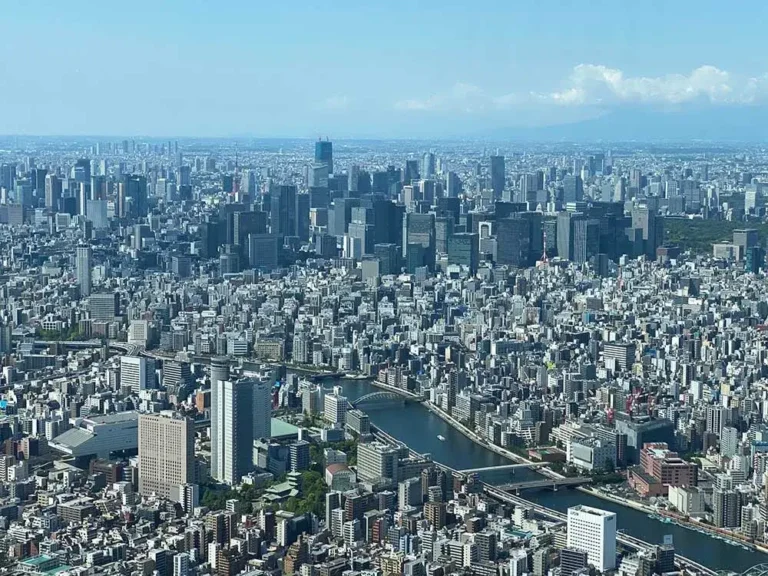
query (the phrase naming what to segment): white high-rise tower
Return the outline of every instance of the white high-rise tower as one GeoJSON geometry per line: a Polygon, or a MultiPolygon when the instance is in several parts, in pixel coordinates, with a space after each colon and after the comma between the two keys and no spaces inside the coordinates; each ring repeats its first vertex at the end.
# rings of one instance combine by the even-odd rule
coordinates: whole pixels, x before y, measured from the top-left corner
{"type": "Polygon", "coordinates": [[[92,248],[89,246],[82,245],[77,247],[76,252],[76,272],[78,284],[81,292],[81,297],[86,297],[90,295],[91,291],[92,248]]]}
{"type": "Polygon", "coordinates": [[[212,381],[212,476],[218,481],[230,484],[237,484],[243,475],[247,474],[253,467],[253,441],[258,438],[269,438],[271,434],[271,406],[270,383],[265,379],[243,378],[237,381],[225,380],[212,381]]]}

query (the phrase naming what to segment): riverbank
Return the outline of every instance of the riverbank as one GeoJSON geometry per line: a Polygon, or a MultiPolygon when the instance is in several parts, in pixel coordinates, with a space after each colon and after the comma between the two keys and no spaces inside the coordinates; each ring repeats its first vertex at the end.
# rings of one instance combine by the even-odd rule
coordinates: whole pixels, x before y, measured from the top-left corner
{"type": "MultiPolygon", "coordinates": [[[[586,494],[650,515],[655,515],[673,520],[679,526],[705,534],[710,537],[723,540],[730,544],[761,552],[768,553],[768,547],[740,538],[737,534],[727,531],[720,531],[714,527],[680,519],[642,503],[612,495],[596,488],[587,486],[579,486],[575,489],[586,494]]],[[[520,455],[495,445],[482,438],[457,420],[435,405],[427,401],[423,404],[433,413],[474,442],[516,463],[528,463],[533,464],[534,462],[520,455]]],[[[536,471],[545,476],[556,477],[563,476],[547,468],[543,468],[536,471]]]]}
{"type": "MultiPolygon", "coordinates": [[[[620,534],[642,540],[650,546],[662,543],[662,535],[672,535],[677,555],[688,558],[713,569],[740,573],[758,564],[768,562],[768,554],[755,550],[746,550],[694,530],[668,523],[663,523],[644,512],[574,489],[523,491],[524,502],[519,503],[525,507],[539,506],[564,515],[571,506],[587,505],[617,513],[617,529],[621,530],[620,534]]],[[[511,459],[491,450],[488,444],[477,442],[458,428],[422,403],[413,402],[400,406],[394,403],[385,404],[369,412],[371,424],[391,435],[392,439],[455,470],[476,469],[513,464],[511,459]],[[447,440],[441,441],[438,436],[442,436],[447,440]]],[[[341,386],[344,394],[352,401],[359,397],[380,390],[370,383],[340,380],[336,383],[341,386]]],[[[480,473],[481,478],[503,482],[506,473],[480,473]]],[[[527,470],[515,470],[522,480],[542,477],[527,470]]]]}
{"type": "Polygon", "coordinates": [[[764,553],[768,553],[768,546],[749,540],[732,531],[717,528],[711,525],[693,521],[667,511],[655,508],[646,504],[614,495],[592,487],[579,486],[578,490],[604,500],[609,501],[645,513],[651,517],[655,516],[658,521],[664,523],[673,523],[678,526],[704,534],[710,537],[719,539],[735,546],[739,546],[764,553]]]}
{"type": "Polygon", "coordinates": [[[520,455],[493,444],[481,437],[450,415],[429,401],[425,401],[423,404],[427,409],[436,415],[463,434],[465,436],[477,444],[487,449],[516,463],[527,464],[534,464],[536,463],[520,455]]]}

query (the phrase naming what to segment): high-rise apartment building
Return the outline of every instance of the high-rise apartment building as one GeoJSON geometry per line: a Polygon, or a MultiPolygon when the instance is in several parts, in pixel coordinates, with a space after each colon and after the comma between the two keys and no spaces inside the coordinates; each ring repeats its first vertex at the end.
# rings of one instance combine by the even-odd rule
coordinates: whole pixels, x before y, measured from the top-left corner
{"type": "Polygon", "coordinates": [[[91,291],[92,251],[91,246],[81,245],[76,248],[76,275],[79,288],[82,297],[86,297],[90,295],[91,291]]]}
{"type": "Polygon", "coordinates": [[[149,414],[142,414],[139,419],[139,492],[145,495],[154,493],[170,499],[172,494],[180,485],[195,483],[194,436],[194,424],[191,419],[164,413],[159,415],[149,414]]]}
{"type": "Polygon", "coordinates": [[[721,528],[731,528],[740,526],[741,509],[741,505],[739,493],[735,490],[716,487],[713,491],[712,497],[713,515],[713,522],[716,527],[721,528]]]}
{"type": "Polygon", "coordinates": [[[218,481],[233,484],[238,483],[243,475],[249,472],[253,464],[253,441],[259,438],[269,438],[271,434],[271,392],[269,382],[263,379],[244,378],[237,380],[212,380],[211,433],[212,437],[211,474],[218,481]]]}

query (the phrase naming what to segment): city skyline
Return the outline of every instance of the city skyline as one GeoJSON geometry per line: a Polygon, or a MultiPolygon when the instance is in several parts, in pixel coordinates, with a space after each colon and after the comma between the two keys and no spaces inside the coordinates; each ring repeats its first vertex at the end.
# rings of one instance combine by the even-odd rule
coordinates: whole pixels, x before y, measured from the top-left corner
{"type": "Polygon", "coordinates": [[[47,3],[34,13],[19,5],[5,8],[13,24],[0,41],[0,65],[8,87],[0,93],[0,108],[14,111],[0,119],[0,134],[311,137],[332,132],[336,138],[468,137],[509,132],[509,138],[558,139],[544,128],[580,126],[579,138],[606,138],[599,121],[628,121],[641,114],[649,137],[668,138],[664,124],[694,115],[691,124],[709,124],[708,133],[677,127],[681,137],[730,137],[729,127],[765,119],[768,71],[753,46],[766,6],[749,1],[724,13],[711,2],[642,5],[598,2],[585,11],[582,6],[511,6],[497,1],[478,7],[458,2],[397,3],[385,7],[336,4],[333,11],[317,4],[257,7],[235,1],[212,11],[195,4],[168,2],[159,7],[145,2],[95,11],[90,1],[63,4],[47,3]],[[740,30],[723,41],[726,29],[740,30]],[[413,29],[420,33],[401,35],[397,32],[413,29]]]}

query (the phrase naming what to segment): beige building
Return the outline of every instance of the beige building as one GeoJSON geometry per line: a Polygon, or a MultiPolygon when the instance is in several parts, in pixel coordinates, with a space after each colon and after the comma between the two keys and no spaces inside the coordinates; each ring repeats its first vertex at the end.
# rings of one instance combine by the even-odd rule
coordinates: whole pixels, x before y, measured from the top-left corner
{"type": "Polygon", "coordinates": [[[154,493],[167,498],[171,498],[172,490],[183,484],[195,483],[194,436],[194,422],[190,419],[167,413],[156,415],[142,414],[139,420],[139,492],[143,495],[154,493]]]}

